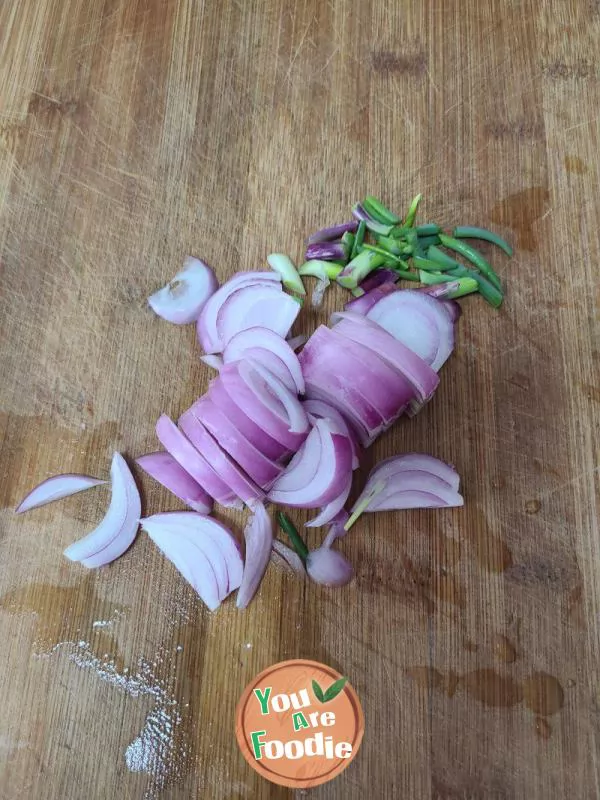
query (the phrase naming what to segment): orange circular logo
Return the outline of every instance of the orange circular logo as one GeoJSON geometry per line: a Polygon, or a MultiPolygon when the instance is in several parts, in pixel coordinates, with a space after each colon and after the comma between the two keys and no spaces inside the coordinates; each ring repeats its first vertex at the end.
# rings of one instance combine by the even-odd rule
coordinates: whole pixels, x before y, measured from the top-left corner
{"type": "Polygon", "coordinates": [[[236,736],[244,757],[257,772],[273,783],[294,788],[309,788],[328,782],[342,772],[356,756],[364,733],[364,718],[359,699],[345,677],[333,669],[317,662],[306,660],[291,660],[276,664],[259,674],[247,687],[238,704],[236,715],[236,736]]]}

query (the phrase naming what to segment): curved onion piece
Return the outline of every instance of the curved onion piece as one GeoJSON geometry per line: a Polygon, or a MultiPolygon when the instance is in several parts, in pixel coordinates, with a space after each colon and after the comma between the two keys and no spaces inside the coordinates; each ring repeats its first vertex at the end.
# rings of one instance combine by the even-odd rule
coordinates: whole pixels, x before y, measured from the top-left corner
{"type": "Polygon", "coordinates": [[[356,435],[360,444],[364,447],[369,446],[377,435],[380,429],[374,430],[367,430],[361,418],[357,416],[353,408],[349,404],[344,403],[344,399],[339,390],[336,386],[322,380],[317,384],[308,380],[306,383],[306,395],[307,399],[321,401],[335,408],[338,412],[342,413],[344,417],[348,422],[352,430],[356,435]]]}
{"type": "Polygon", "coordinates": [[[309,236],[306,241],[307,245],[336,240],[341,237],[344,233],[348,232],[355,233],[358,227],[358,223],[355,219],[351,221],[331,226],[319,230],[309,236]]]}
{"type": "Polygon", "coordinates": [[[21,502],[14,513],[22,513],[98,485],[105,484],[106,481],[82,474],[61,474],[47,479],[34,488],[21,502]]]}
{"type": "Polygon", "coordinates": [[[143,455],[136,459],[136,463],[152,477],[190,507],[199,513],[208,514],[212,508],[212,499],[197,482],[173,457],[170,453],[161,451],[143,455]]]}
{"type": "Polygon", "coordinates": [[[460,483],[460,477],[457,471],[450,465],[430,455],[417,453],[409,453],[392,457],[379,462],[371,471],[368,478],[368,484],[376,480],[386,480],[400,472],[419,471],[431,474],[436,476],[446,483],[449,489],[458,491],[460,483]]]}
{"type": "Polygon", "coordinates": [[[447,483],[435,475],[425,472],[416,470],[400,472],[388,479],[385,488],[375,496],[365,510],[370,511],[384,510],[396,508],[446,506],[462,506],[464,502],[462,496],[455,490],[449,488],[447,483]],[[405,499],[401,496],[409,492],[415,492],[431,496],[435,502],[408,506],[403,504],[405,499]]]}
{"type": "Polygon", "coordinates": [[[205,397],[195,404],[191,412],[207,429],[220,445],[249,476],[253,480],[261,487],[270,486],[283,470],[282,466],[269,459],[250,443],[235,426],[226,414],[220,411],[209,398],[205,397]]]}
{"type": "Polygon", "coordinates": [[[342,509],[338,514],[331,522],[330,527],[322,545],[322,548],[331,547],[337,538],[343,538],[347,532],[344,526],[349,518],[349,513],[342,509]]]}
{"type": "Polygon", "coordinates": [[[346,338],[362,344],[373,351],[403,374],[411,383],[417,392],[420,400],[425,402],[432,396],[439,383],[439,376],[418,356],[409,348],[395,338],[378,324],[365,317],[348,312],[338,312],[331,316],[335,324],[335,330],[346,338]]]}
{"type": "Polygon", "coordinates": [[[393,283],[385,282],[374,288],[369,290],[364,294],[353,299],[345,304],[343,310],[363,315],[367,315],[368,313],[378,301],[389,294],[400,290],[400,287],[393,283]]]}
{"type": "Polygon", "coordinates": [[[272,545],[272,552],[271,557],[276,556],[276,560],[284,565],[287,569],[292,571],[300,577],[305,577],[306,572],[302,561],[296,552],[283,543],[278,540],[274,539],[272,545]]]}
{"type": "Polygon", "coordinates": [[[133,477],[124,459],[119,453],[115,452],[111,464],[111,501],[106,515],[97,527],[86,536],[68,547],[64,552],[65,556],[73,561],[80,561],[88,568],[99,567],[111,562],[123,554],[133,542],[138,528],[141,511],[141,502],[139,493],[133,477]]]}
{"type": "Polygon", "coordinates": [[[334,432],[348,436],[352,449],[353,456],[352,465],[353,471],[359,467],[360,447],[354,433],[341,413],[335,408],[324,401],[315,399],[308,399],[303,402],[304,408],[311,418],[322,418],[328,420],[334,432]]]}
{"type": "Polygon", "coordinates": [[[361,374],[372,378],[371,382],[366,384],[361,392],[373,406],[382,416],[387,427],[399,417],[404,410],[415,397],[415,391],[412,385],[406,378],[377,355],[361,344],[344,338],[341,334],[333,330],[326,329],[331,340],[332,349],[343,352],[354,359],[356,366],[361,374]]]}
{"type": "Polygon", "coordinates": [[[374,406],[372,400],[378,389],[378,385],[372,370],[357,369],[355,362],[345,350],[341,350],[332,337],[332,330],[321,324],[312,335],[299,356],[307,386],[310,383],[340,395],[334,406],[344,414],[343,408],[347,407],[353,411],[355,416],[359,418],[371,437],[378,435],[385,426],[386,421],[382,415],[374,406]]]}
{"type": "Polygon", "coordinates": [[[332,433],[329,425],[326,420],[317,420],[313,430],[318,431],[321,441],[321,446],[316,471],[311,448],[307,448],[305,457],[298,461],[294,467],[291,480],[285,473],[276,481],[269,494],[269,498],[274,502],[295,507],[312,507],[328,504],[338,496],[345,486],[352,471],[352,451],[348,437],[332,433]],[[306,479],[302,488],[295,488],[304,471],[306,479]]]}
{"type": "Polygon", "coordinates": [[[214,369],[218,372],[222,367],[224,362],[222,357],[218,355],[204,355],[200,357],[200,360],[208,366],[214,369]]]}
{"type": "MultiPolygon", "coordinates": [[[[226,414],[235,426],[245,437],[255,447],[267,457],[274,461],[284,461],[290,454],[290,449],[265,432],[260,425],[253,421],[246,413],[248,405],[244,403],[244,408],[237,404],[224,387],[221,380],[216,380],[212,382],[206,397],[224,414],[226,414]]],[[[198,406],[201,402],[202,398],[189,409],[195,414],[198,406]]]]}
{"type": "Polygon", "coordinates": [[[217,317],[222,306],[234,291],[245,285],[280,285],[280,276],[273,272],[266,271],[262,272],[243,272],[237,273],[217,290],[207,302],[198,318],[197,325],[197,334],[199,342],[205,353],[220,353],[223,348],[217,329],[217,317]]]}
{"type": "Polygon", "coordinates": [[[214,569],[209,560],[201,549],[187,536],[175,533],[164,525],[150,525],[146,527],[148,520],[141,520],[151,539],[190,584],[210,610],[214,611],[219,607],[221,599],[217,577],[214,569]]]}
{"type": "Polygon", "coordinates": [[[238,592],[236,604],[238,608],[245,608],[253,598],[263,577],[271,555],[273,539],[272,522],[263,504],[259,502],[253,506],[253,513],[245,527],[244,534],[246,545],[246,553],[245,564],[241,584],[238,592]]]}
{"type": "Polygon", "coordinates": [[[244,330],[234,336],[228,343],[222,356],[225,362],[242,360],[248,357],[262,364],[280,379],[292,392],[300,394],[304,393],[304,380],[299,360],[289,343],[276,333],[266,327],[257,327],[244,330]],[[275,370],[271,365],[274,360],[267,358],[266,354],[276,357],[282,364],[284,369],[275,364],[275,370]]]}
{"type": "Polygon", "coordinates": [[[377,503],[378,497],[367,510],[369,512],[374,512],[386,510],[405,510],[419,508],[459,507],[465,505],[462,496],[453,492],[451,497],[443,498],[439,496],[438,492],[429,492],[421,490],[411,489],[390,494],[377,503]]]}
{"type": "Polygon", "coordinates": [[[254,362],[235,362],[224,366],[218,379],[232,400],[258,425],[270,436],[290,450],[296,451],[305,439],[310,427],[309,420],[298,399],[274,376],[254,362]]]}
{"type": "Polygon", "coordinates": [[[199,259],[187,256],[184,261],[183,269],[175,275],[168,284],[148,298],[148,303],[157,315],[170,322],[177,324],[186,324],[196,321],[206,303],[218,288],[218,282],[212,269],[199,259]]]}
{"type": "Polygon", "coordinates": [[[375,321],[429,364],[434,371],[438,371],[451,354],[454,346],[454,326],[440,302],[428,295],[410,290],[405,290],[387,295],[378,301],[367,313],[367,317],[375,321]]]}
{"type": "Polygon", "coordinates": [[[302,280],[293,262],[287,255],[279,253],[273,253],[267,256],[267,261],[269,265],[274,271],[280,275],[284,286],[288,289],[301,295],[306,294],[302,280]]]}
{"type": "Polygon", "coordinates": [[[352,484],[352,475],[350,474],[347,479],[347,483],[343,488],[339,495],[322,508],[319,514],[311,520],[305,523],[305,527],[318,527],[326,524],[332,521],[342,510],[347,500],[351,490],[352,484]]]}
{"type": "Polygon", "coordinates": [[[277,483],[278,488],[285,491],[295,491],[304,487],[308,481],[313,478],[317,471],[322,451],[322,444],[320,431],[314,426],[307,438],[290,462],[277,483]]]}
{"type": "Polygon", "coordinates": [[[254,500],[261,499],[265,496],[263,492],[254,482],[229,456],[192,412],[188,410],[178,419],[178,425],[189,440],[236,496],[245,503],[254,500]]]}
{"type": "Polygon", "coordinates": [[[213,566],[218,557],[223,559],[226,569],[226,577],[224,589],[220,594],[221,601],[230,593],[239,587],[243,572],[243,562],[238,543],[231,531],[223,524],[209,516],[192,512],[168,512],[157,514],[141,520],[142,528],[148,532],[160,529],[174,533],[186,534],[192,540],[196,541],[203,549],[206,556],[213,566]],[[211,558],[214,551],[215,559],[211,558]]]}
{"type": "Polygon", "coordinates": [[[345,585],[352,579],[354,572],[352,565],[339,552],[332,550],[328,547],[322,547],[310,552],[307,558],[306,570],[310,578],[316,583],[331,587],[337,587],[345,585]]]}
{"type": "Polygon", "coordinates": [[[244,285],[229,296],[218,312],[216,325],[222,350],[234,335],[243,330],[254,327],[266,327],[277,333],[283,338],[287,336],[300,310],[300,304],[294,297],[282,292],[280,284],[264,285],[244,285]]]}
{"type": "Polygon", "coordinates": [[[163,414],[156,423],[156,433],[160,442],[179,464],[187,472],[204,488],[206,492],[222,505],[229,507],[235,504],[236,499],[230,487],[217,473],[203,455],[198,452],[191,441],[182,433],[168,416],[163,414]]]}

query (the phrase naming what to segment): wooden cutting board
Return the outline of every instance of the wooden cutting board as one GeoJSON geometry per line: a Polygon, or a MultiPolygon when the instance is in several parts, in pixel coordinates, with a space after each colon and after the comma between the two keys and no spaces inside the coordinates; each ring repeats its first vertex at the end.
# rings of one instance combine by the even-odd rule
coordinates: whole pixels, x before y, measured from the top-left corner
{"type": "MultiPolygon", "coordinates": [[[[248,768],[234,740],[234,709],[251,677],[278,660],[300,657],[319,660],[348,675],[364,706],[366,729],[361,753],[340,778],[308,794],[321,798],[510,798],[582,800],[599,796],[600,537],[598,530],[598,375],[600,6],[591,0],[390,2],[258,2],[177,0],[5,0],[0,6],[0,695],[0,797],[5,798],[288,798],[293,791],[270,785],[248,768]],[[253,605],[240,614],[231,601],[211,615],[144,534],[115,565],[90,573],[61,557],[63,548],[95,525],[106,507],[109,492],[101,488],[16,518],[12,508],[33,485],[53,473],[75,471],[106,477],[114,449],[130,458],[156,448],[153,424],[162,411],[175,416],[205,390],[210,371],[199,362],[193,327],[170,326],[150,313],[145,298],[175,273],[187,252],[203,256],[225,278],[236,270],[260,268],[271,249],[302,257],[302,239],[316,227],[345,219],[354,200],[371,191],[400,211],[421,190],[423,219],[492,226],[517,246],[513,261],[486,247],[506,285],[506,303],[496,312],[476,297],[464,300],[456,349],[433,401],[416,419],[399,423],[366,454],[363,475],[379,459],[404,450],[426,451],[455,463],[464,481],[465,509],[366,515],[339,547],[356,567],[356,580],[343,590],[325,590],[271,568],[253,605]]],[[[141,475],[146,513],[181,507],[167,493],[141,475]]],[[[298,330],[309,332],[345,301],[342,290],[331,290],[323,311],[304,310],[298,330]]],[[[243,516],[218,514],[241,531],[243,516]]]]}

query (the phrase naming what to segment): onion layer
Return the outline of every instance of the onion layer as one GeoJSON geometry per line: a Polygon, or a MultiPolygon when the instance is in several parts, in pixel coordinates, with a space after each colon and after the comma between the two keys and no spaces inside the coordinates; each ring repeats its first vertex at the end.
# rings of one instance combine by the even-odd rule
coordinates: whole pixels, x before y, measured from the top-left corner
{"type": "Polygon", "coordinates": [[[278,377],[293,393],[304,393],[304,380],[299,360],[288,342],[270,329],[262,327],[257,327],[244,330],[234,336],[227,345],[223,354],[224,363],[250,358],[260,363],[278,377]]]}
{"type": "Polygon", "coordinates": [[[65,556],[73,561],[79,561],[88,568],[103,566],[111,562],[123,554],[133,542],[137,532],[141,510],[141,502],[139,493],[133,477],[124,459],[119,453],[115,452],[111,464],[111,484],[112,494],[108,511],[98,526],[86,536],[68,547],[64,552],[65,556]]]}
{"type": "Polygon", "coordinates": [[[254,596],[262,580],[271,555],[273,539],[272,522],[263,504],[259,502],[253,505],[253,514],[245,527],[244,534],[246,545],[246,555],[243,575],[236,602],[237,608],[246,608],[254,596]]]}
{"type": "Polygon", "coordinates": [[[289,332],[300,310],[300,305],[296,299],[282,292],[280,284],[255,284],[242,286],[230,295],[218,312],[216,324],[221,350],[227,345],[231,338],[241,331],[260,326],[268,328],[285,339],[289,332]]]}
{"type": "Polygon", "coordinates": [[[173,457],[170,453],[160,451],[147,454],[136,459],[136,463],[152,477],[190,507],[200,513],[209,514],[212,508],[212,499],[194,479],[173,457]]]}
{"type": "Polygon", "coordinates": [[[14,513],[22,513],[77,493],[84,490],[106,483],[106,481],[82,474],[61,474],[47,479],[34,488],[21,502],[14,513]]]}

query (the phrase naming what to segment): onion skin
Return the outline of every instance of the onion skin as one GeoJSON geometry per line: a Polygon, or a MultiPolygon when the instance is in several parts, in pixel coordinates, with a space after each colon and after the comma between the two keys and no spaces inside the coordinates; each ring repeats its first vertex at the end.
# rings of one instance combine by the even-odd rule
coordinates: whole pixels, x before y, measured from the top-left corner
{"type": "Polygon", "coordinates": [[[278,561],[283,564],[288,571],[291,571],[300,577],[306,577],[306,572],[301,559],[297,553],[286,545],[278,540],[274,539],[272,546],[273,550],[271,558],[278,561]]]}
{"type": "Polygon", "coordinates": [[[310,578],[316,583],[330,587],[337,587],[344,586],[352,580],[354,573],[352,565],[338,552],[333,550],[328,547],[322,547],[310,552],[307,559],[306,570],[310,578]]]}

